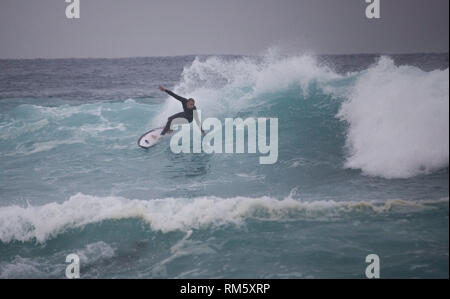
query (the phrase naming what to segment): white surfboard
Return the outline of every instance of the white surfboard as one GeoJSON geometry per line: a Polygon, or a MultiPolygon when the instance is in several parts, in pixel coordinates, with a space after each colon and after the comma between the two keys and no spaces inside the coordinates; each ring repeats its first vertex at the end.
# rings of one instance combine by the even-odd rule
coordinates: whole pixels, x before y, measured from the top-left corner
{"type": "Polygon", "coordinates": [[[153,129],[147,132],[139,138],[138,143],[139,146],[143,148],[149,148],[158,143],[161,137],[163,137],[159,134],[162,132],[163,128],[164,127],[160,127],[160,128],[153,129]]]}

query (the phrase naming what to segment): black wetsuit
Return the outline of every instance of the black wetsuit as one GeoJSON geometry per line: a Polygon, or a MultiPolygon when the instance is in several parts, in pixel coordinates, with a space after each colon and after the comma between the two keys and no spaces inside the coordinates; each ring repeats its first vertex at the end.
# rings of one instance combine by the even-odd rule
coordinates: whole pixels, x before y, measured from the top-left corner
{"type": "Polygon", "coordinates": [[[196,107],[194,105],[193,109],[188,109],[186,105],[188,101],[188,99],[182,97],[176,94],[171,91],[166,89],[165,91],[170,95],[181,102],[183,107],[184,112],[177,113],[169,117],[167,122],[166,125],[161,133],[161,135],[163,135],[170,129],[170,125],[173,120],[177,118],[183,118],[187,119],[190,124],[193,120],[193,110],[196,110],[196,107]]]}

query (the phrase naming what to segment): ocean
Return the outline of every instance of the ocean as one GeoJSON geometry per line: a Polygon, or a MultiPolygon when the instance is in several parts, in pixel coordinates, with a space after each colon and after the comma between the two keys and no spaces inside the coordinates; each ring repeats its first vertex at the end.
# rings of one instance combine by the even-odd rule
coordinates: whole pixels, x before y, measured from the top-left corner
{"type": "Polygon", "coordinates": [[[449,278],[449,54],[368,55],[283,55],[272,50],[261,56],[211,55],[109,59],[60,59],[0,60],[0,278],[65,278],[66,257],[73,253],[80,257],[80,278],[365,278],[366,256],[373,253],[380,257],[380,278],[449,278]],[[278,118],[278,158],[275,164],[259,165],[259,154],[244,153],[176,154],[171,151],[169,137],[147,150],[137,147],[137,140],[146,131],[163,125],[168,116],[182,110],[180,103],[158,89],[159,84],[183,96],[194,98],[203,118],[278,118]]]}

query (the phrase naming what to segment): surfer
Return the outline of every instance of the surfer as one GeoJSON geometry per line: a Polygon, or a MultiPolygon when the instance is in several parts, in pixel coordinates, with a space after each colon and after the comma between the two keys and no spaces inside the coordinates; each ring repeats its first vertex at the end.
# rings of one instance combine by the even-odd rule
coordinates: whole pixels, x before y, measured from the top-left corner
{"type": "MultiPolygon", "coordinates": [[[[160,135],[164,135],[168,132],[171,133],[170,126],[172,121],[177,118],[185,118],[190,123],[191,123],[196,115],[194,117],[194,110],[196,110],[195,104],[195,100],[192,98],[187,99],[180,96],[176,94],[169,90],[168,90],[161,86],[159,86],[159,89],[164,92],[168,93],[168,94],[181,102],[183,107],[183,112],[180,112],[173,115],[169,117],[167,122],[163,130],[160,134],[160,135]]],[[[201,129],[201,125],[198,120],[199,119],[195,119],[197,124],[201,130],[202,134],[205,135],[204,131],[201,129]]]]}

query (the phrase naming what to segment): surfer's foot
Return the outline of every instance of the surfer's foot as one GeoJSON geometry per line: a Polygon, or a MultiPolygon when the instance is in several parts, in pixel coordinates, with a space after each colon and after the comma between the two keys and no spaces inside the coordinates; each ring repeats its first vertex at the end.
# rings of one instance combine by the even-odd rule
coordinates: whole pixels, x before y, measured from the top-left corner
{"type": "Polygon", "coordinates": [[[157,139],[157,136],[153,135],[151,135],[153,139],[157,139]]]}
{"type": "Polygon", "coordinates": [[[169,133],[169,134],[174,132],[172,131],[174,130],[168,130],[167,133],[169,133]]]}

